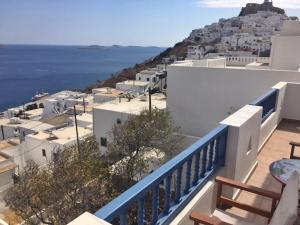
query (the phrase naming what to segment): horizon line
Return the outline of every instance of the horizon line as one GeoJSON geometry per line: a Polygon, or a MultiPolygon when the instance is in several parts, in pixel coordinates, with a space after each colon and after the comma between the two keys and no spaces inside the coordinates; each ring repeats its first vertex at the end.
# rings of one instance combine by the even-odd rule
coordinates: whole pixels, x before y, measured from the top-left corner
{"type": "Polygon", "coordinates": [[[93,44],[59,44],[41,43],[43,44],[37,43],[4,43],[0,42],[0,46],[12,45],[16,45],[39,46],[64,46],[87,47],[93,46],[106,47],[112,47],[116,46],[125,47],[137,47],[152,48],[150,47],[157,48],[168,48],[173,46],[164,46],[146,45],[127,45],[113,44],[109,45],[93,44]]]}

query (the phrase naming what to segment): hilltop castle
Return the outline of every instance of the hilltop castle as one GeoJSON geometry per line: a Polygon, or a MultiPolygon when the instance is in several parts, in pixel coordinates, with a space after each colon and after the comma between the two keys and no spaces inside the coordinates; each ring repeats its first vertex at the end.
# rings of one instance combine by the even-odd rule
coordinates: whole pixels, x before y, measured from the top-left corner
{"type": "Polygon", "coordinates": [[[239,16],[243,16],[251,14],[255,14],[259,11],[268,11],[275,12],[279,14],[285,14],[285,12],[283,9],[276,7],[273,6],[273,2],[268,0],[263,0],[265,1],[261,4],[253,3],[249,3],[244,7],[242,8],[240,13],[239,16]]]}

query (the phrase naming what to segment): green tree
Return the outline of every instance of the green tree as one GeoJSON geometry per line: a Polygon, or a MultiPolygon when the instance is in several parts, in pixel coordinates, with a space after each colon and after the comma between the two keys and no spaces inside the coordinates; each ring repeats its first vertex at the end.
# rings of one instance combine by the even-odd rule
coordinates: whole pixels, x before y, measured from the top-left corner
{"type": "MultiPolygon", "coordinates": [[[[144,111],[139,115],[132,115],[122,124],[115,124],[111,132],[111,142],[108,147],[108,152],[104,155],[100,155],[98,144],[94,137],[90,137],[80,142],[79,148],[75,145],[62,150],[57,150],[52,162],[40,168],[35,162],[28,162],[24,170],[20,175],[19,181],[10,189],[7,192],[4,199],[7,205],[21,217],[22,217],[25,223],[35,225],[40,224],[59,225],[66,224],[74,219],[86,211],[94,212],[106,204],[118,195],[129,188],[133,184],[146,175],[153,169],[175,155],[180,148],[180,140],[179,136],[175,134],[179,129],[174,124],[173,120],[168,112],[154,108],[151,113],[148,111],[144,111]]],[[[132,209],[129,213],[135,213],[132,209]]]]}
{"type": "Polygon", "coordinates": [[[7,205],[23,218],[26,224],[44,224],[59,225],[66,224],[81,214],[86,211],[94,212],[115,197],[116,193],[114,193],[111,184],[109,167],[104,163],[99,153],[98,145],[93,136],[80,143],[80,155],[77,146],[72,146],[67,148],[62,151],[57,151],[54,161],[43,167],[39,167],[35,162],[29,162],[20,176],[20,180],[12,188],[8,190],[5,196],[5,201],[7,205]]]}
{"type": "Polygon", "coordinates": [[[106,157],[109,164],[113,165],[113,175],[119,179],[113,179],[114,183],[114,186],[119,188],[118,191],[122,192],[144,176],[151,172],[157,164],[161,164],[172,157],[177,154],[180,148],[180,136],[175,134],[179,131],[179,128],[175,126],[170,113],[160,109],[154,108],[151,113],[147,110],[143,111],[140,115],[132,115],[122,124],[115,124],[110,135],[112,141],[109,143],[106,157]]]}

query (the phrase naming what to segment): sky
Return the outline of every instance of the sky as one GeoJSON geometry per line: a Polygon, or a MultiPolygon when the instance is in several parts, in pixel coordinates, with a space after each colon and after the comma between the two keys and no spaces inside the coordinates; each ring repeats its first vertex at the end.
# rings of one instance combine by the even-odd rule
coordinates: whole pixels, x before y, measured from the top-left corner
{"type": "MultiPolygon", "coordinates": [[[[205,25],[217,22],[219,18],[229,18],[238,15],[241,7],[246,5],[247,2],[260,2],[263,0],[151,0],[0,0],[0,44],[41,44],[64,45],[111,45],[115,44],[122,45],[156,46],[165,47],[171,46],[187,37],[192,30],[203,27],[205,25]]],[[[289,16],[298,16],[300,19],[300,0],[274,0],[274,5],[279,6],[284,8],[289,16]]]]}

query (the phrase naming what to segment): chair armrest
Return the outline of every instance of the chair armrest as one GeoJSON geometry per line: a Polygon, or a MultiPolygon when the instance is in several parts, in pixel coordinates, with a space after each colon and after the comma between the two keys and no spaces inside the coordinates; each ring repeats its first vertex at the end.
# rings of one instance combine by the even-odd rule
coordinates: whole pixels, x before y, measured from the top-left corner
{"type": "Polygon", "coordinates": [[[300,147],[300,142],[297,142],[291,141],[289,144],[293,146],[295,146],[300,147]]]}
{"type": "Polygon", "coordinates": [[[299,156],[295,156],[294,151],[295,153],[295,147],[300,147],[300,143],[298,142],[294,142],[292,140],[289,144],[291,145],[291,148],[290,159],[296,159],[300,160],[300,157],[299,156]]]}
{"type": "Polygon", "coordinates": [[[217,176],[215,180],[216,180],[216,182],[236,188],[249,192],[263,196],[271,198],[275,200],[280,200],[282,194],[260,188],[250,185],[245,184],[239,181],[230,179],[228,178],[217,176]]]}
{"type": "Polygon", "coordinates": [[[231,225],[222,221],[216,217],[210,217],[206,215],[193,211],[190,215],[190,219],[194,221],[195,224],[213,225],[231,225]]]}

